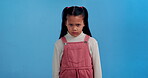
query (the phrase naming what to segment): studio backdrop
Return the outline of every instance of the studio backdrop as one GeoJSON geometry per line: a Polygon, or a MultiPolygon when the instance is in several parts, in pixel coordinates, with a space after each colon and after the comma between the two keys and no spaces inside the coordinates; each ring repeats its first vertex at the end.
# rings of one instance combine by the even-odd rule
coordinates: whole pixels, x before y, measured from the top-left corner
{"type": "Polygon", "coordinates": [[[69,6],[82,6],[86,7],[89,13],[89,26],[93,37],[98,41],[99,47],[99,51],[100,55],[103,78],[148,78],[148,44],[148,0],[0,0],[0,78],[52,78],[52,59],[54,48],[54,44],[58,39],[60,34],[61,26],[61,22],[62,16],[61,18],[63,8],[69,6]]]}

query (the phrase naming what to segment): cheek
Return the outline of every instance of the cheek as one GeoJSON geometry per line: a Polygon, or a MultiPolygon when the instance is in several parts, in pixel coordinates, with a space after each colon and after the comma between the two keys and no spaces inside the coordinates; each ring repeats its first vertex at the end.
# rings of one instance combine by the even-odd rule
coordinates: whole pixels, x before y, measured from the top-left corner
{"type": "Polygon", "coordinates": [[[68,31],[72,30],[72,28],[68,26],[67,27],[68,31]]]}
{"type": "Polygon", "coordinates": [[[83,30],[84,26],[83,27],[82,25],[81,30],[83,30]]]}

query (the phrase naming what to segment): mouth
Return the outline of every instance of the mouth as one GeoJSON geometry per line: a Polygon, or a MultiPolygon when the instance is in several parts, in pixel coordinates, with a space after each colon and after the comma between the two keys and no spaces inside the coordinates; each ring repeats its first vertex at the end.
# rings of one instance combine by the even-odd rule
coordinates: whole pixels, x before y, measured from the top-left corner
{"type": "Polygon", "coordinates": [[[72,32],[72,34],[78,34],[78,32],[72,32]]]}

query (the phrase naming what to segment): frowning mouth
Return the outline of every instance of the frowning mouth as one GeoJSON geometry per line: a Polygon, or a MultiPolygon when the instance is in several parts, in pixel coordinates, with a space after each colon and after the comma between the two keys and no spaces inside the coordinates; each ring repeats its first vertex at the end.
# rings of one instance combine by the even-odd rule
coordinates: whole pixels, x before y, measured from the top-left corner
{"type": "Polygon", "coordinates": [[[72,32],[72,34],[78,34],[78,32],[72,32]]]}

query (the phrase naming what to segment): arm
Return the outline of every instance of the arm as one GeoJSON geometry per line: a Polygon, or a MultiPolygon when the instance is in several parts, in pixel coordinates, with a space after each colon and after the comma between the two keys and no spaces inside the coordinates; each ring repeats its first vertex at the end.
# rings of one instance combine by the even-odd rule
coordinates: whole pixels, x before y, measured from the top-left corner
{"type": "Polygon", "coordinates": [[[60,64],[60,56],[58,47],[55,43],[54,50],[53,60],[52,67],[52,78],[59,78],[60,64]]]}
{"type": "Polygon", "coordinates": [[[99,50],[97,41],[94,39],[93,38],[92,43],[91,49],[92,53],[93,66],[94,70],[94,78],[102,78],[102,72],[100,60],[99,50]]]}

